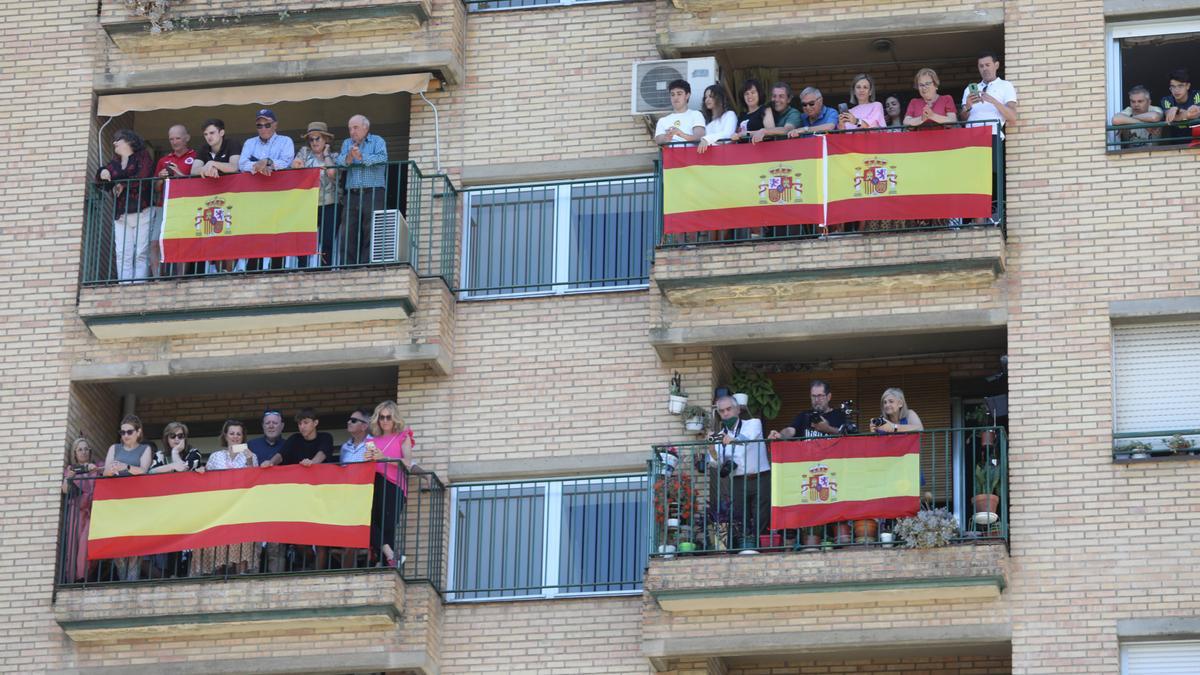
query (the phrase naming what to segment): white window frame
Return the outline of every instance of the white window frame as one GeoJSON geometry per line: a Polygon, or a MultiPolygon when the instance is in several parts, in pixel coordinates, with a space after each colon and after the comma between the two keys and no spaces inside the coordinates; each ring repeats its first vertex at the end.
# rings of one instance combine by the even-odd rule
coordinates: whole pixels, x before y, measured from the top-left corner
{"type": "MultiPolygon", "coordinates": [[[[545,284],[552,286],[552,290],[517,293],[502,293],[495,290],[473,291],[460,291],[459,300],[491,300],[629,291],[648,289],[648,282],[642,283],[572,289],[570,280],[571,190],[574,186],[613,180],[655,180],[655,174],[633,174],[541,183],[518,183],[478,186],[477,190],[520,190],[553,189],[555,193],[554,253],[553,279],[545,284]]],[[[471,239],[470,215],[474,191],[465,191],[462,199],[463,247],[459,277],[463,285],[467,284],[471,258],[474,252],[474,243],[471,239]]]]}
{"type": "Polygon", "coordinates": [[[1175,663],[1158,664],[1172,667],[1171,671],[1153,670],[1145,670],[1131,671],[1131,659],[1134,651],[1148,652],[1141,657],[1147,659],[1155,657],[1162,658],[1161,652],[1173,650],[1179,652],[1181,656],[1190,657],[1194,655],[1200,655],[1200,640],[1192,639],[1185,640],[1171,640],[1123,641],[1120,645],[1120,675],[1144,675],[1148,673],[1191,673],[1196,672],[1192,669],[1195,664],[1191,662],[1184,664],[1180,670],[1174,670],[1175,663]]]}
{"type": "Polygon", "coordinates": [[[1137,21],[1107,23],[1105,46],[1106,50],[1107,90],[1108,111],[1106,120],[1126,107],[1126,93],[1122,88],[1122,65],[1119,42],[1123,38],[1190,33],[1200,33],[1200,17],[1191,16],[1137,21]]]}
{"type": "MultiPolygon", "coordinates": [[[[614,591],[599,591],[565,592],[559,587],[559,557],[562,529],[561,523],[563,483],[597,483],[646,482],[645,474],[622,474],[618,475],[561,478],[550,480],[508,481],[494,482],[474,482],[451,486],[450,532],[446,590],[446,602],[468,603],[604,596],[642,595],[642,588],[614,591]],[[458,532],[458,511],[460,491],[498,487],[505,486],[516,488],[544,486],[543,505],[544,520],[542,524],[542,591],[535,593],[497,597],[461,598],[455,593],[458,532]]],[[[634,527],[641,527],[640,523],[633,523],[634,527]]]]}

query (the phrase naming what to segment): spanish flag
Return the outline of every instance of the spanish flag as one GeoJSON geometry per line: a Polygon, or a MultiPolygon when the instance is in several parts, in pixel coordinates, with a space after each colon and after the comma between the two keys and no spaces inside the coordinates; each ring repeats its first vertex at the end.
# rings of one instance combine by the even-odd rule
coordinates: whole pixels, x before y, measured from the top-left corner
{"type": "Polygon", "coordinates": [[[167,180],[164,189],[164,209],[161,241],[164,263],[246,258],[311,255],[317,253],[317,212],[320,177],[319,168],[276,171],[270,176],[254,174],[235,174],[215,178],[180,178],[167,180]]]}
{"type": "Polygon", "coordinates": [[[752,144],[732,144],[711,146],[703,155],[694,147],[669,147],[663,149],[663,224],[665,234],[673,234],[746,227],[820,223],[823,216],[822,140],[817,137],[752,144]]]}
{"type": "Polygon", "coordinates": [[[893,219],[898,220],[988,217],[991,213],[992,135],[990,126],[925,130],[910,132],[876,132],[833,134],[827,136],[828,224],[865,220],[893,219]]]}
{"type": "Polygon", "coordinates": [[[920,455],[920,434],[837,437],[772,443],[771,449],[771,529],[786,529],[815,526],[839,521],[913,516],[919,511],[920,455]]]}
{"type": "Polygon", "coordinates": [[[89,560],[145,555],[189,549],[262,541],[355,548],[368,548],[375,463],[341,465],[327,464],[218,471],[202,473],[176,473],[97,480],[88,539],[89,560]]]}

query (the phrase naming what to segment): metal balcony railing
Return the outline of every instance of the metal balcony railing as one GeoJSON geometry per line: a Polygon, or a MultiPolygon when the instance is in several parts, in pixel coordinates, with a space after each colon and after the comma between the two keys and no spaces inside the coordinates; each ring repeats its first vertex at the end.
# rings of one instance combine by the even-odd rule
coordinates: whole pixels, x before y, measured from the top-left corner
{"type": "Polygon", "coordinates": [[[1170,124],[1163,122],[1122,125],[1106,125],[1106,149],[1111,152],[1124,151],[1166,149],[1177,149],[1183,147],[1200,148],[1200,120],[1194,120],[1189,123],[1180,123],[1170,124]]]}
{"type": "MultiPolygon", "coordinates": [[[[443,587],[445,524],[445,486],[436,474],[415,467],[410,470],[397,460],[384,460],[381,464],[396,463],[402,480],[407,482],[407,495],[400,489],[385,488],[382,500],[391,502],[392,508],[381,508],[382,513],[396,513],[394,537],[388,536],[388,528],[381,524],[376,529],[380,533],[369,549],[333,548],[270,542],[254,542],[133,557],[87,561],[87,544],[95,485],[101,481],[142,481],[146,476],[65,478],[57,553],[56,587],[91,587],[123,583],[192,579],[226,579],[238,576],[270,576],[303,573],[346,571],[380,566],[384,563],[376,553],[386,544],[393,548],[397,571],[408,582],[427,582],[440,592],[443,587]]],[[[264,469],[246,468],[237,471],[258,471],[264,469]]]]}
{"type": "MultiPolygon", "coordinates": [[[[868,234],[884,232],[948,230],[975,227],[1005,227],[1006,184],[1003,142],[997,133],[992,135],[992,172],[993,178],[992,213],[990,217],[974,219],[954,218],[911,220],[865,220],[826,226],[814,224],[750,227],[680,234],[660,234],[659,248],[716,244],[734,244],[766,240],[771,241],[833,237],[844,234],[868,234]]],[[[836,130],[817,135],[900,133],[936,133],[937,129],[878,128],[870,129],[836,130]]],[[[940,125],[946,128],[976,126],[997,122],[991,119],[940,125]]],[[[662,181],[662,158],[656,163],[659,186],[662,181]]],[[[659,219],[661,229],[662,202],[660,186],[659,219]]],[[[778,142],[784,139],[768,139],[762,142],[778,142]]],[[[672,146],[683,146],[691,144],[675,143],[672,146]]]]}
{"type": "MultiPolygon", "coordinates": [[[[769,479],[758,474],[746,477],[721,470],[712,441],[656,445],[647,466],[652,505],[650,556],[655,557],[749,550],[815,550],[847,547],[900,546],[904,544],[897,536],[890,542],[880,535],[893,532],[894,519],[873,519],[828,523],[822,526],[779,530],[771,529],[769,508],[753,496],[770,488],[769,479]]],[[[921,509],[946,508],[958,522],[957,542],[1008,539],[1007,440],[1004,427],[978,427],[919,431],[921,509]]],[[[769,457],[774,441],[749,441],[747,444],[765,443],[769,457]]]]}
{"type": "MultiPolygon", "coordinates": [[[[373,189],[347,189],[346,178],[352,172],[376,168],[355,166],[332,168],[333,202],[317,206],[318,254],[309,256],[287,256],[161,264],[156,274],[150,266],[150,256],[159,248],[157,237],[161,231],[163,178],[128,179],[88,184],[80,282],[85,286],[138,281],[218,276],[233,273],[265,273],[410,264],[421,277],[441,277],[450,285],[453,276],[458,215],[458,192],[447,174],[424,174],[414,161],[387,162],[386,187],[373,189]],[[124,213],[122,224],[113,222],[124,213]]],[[[198,176],[172,180],[209,180],[198,176]]]]}

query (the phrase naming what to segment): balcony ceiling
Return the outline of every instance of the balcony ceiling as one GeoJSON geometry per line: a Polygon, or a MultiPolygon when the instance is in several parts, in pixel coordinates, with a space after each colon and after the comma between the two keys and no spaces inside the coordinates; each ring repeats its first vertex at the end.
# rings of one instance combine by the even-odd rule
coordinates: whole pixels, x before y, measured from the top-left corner
{"type": "Polygon", "coordinates": [[[936,66],[945,62],[973,61],[980,50],[991,49],[1001,53],[1003,46],[1003,33],[1001,28],[991,30],[957,31],[918,33],[908,32],[896,34],[885,31],[873,35],[790,41],[764,46],[760,45],[722,50],[721,55],[727,64],[735,69],[766,65],[779,65],[785,72],[834,67],[842,68],[874,65],[885,67],[900,64],[912,64],[916,68],[926,64],[936,66]],[[876,48],[873,43],[879,39],[889,39],[892,44],[891,50],[876,48]]]}
{"type": "Polygon", "coordinates": [[[238,394],[251,391],[276,390],[314,390],[333,386],[368,389],[383,386],[396,386],[398,372],[395,364],[369,367],[333,367],[326,369],[304,368],[290,371],[229,373],[222,373],[137,379],[109,382],[108,387],[117,395],[133,394],[139,397],[157,398],[178,396],[182,393],[189,395],[218,394],[238,394]]]}
{"type": "Polygon", "coordinates": [[[724,346],[725,351],[733,361],[803,363],[902,356],[1000,349],[1006,348],[1006,329],[1001,326],[966,330],[931,333],[894,333],[886,335],[866,335],[818,338],[814,339],[755,344],[739,344],[724,346]]]}

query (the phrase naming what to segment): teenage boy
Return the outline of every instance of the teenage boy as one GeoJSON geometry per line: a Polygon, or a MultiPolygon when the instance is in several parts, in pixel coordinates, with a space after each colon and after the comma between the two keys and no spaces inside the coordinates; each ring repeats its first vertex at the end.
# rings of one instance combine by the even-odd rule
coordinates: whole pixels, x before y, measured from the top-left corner
{"type": "Polygon", "coordinates": [[[691,91],[689,83],[681,78],[669,83],[668,88],[673,112],[658,120],[654,139],[657,144],[664,145],[671,143],[685,142],[695,145],[705,134],[705,121],[701,112],[688,108],[691,91]]]}

